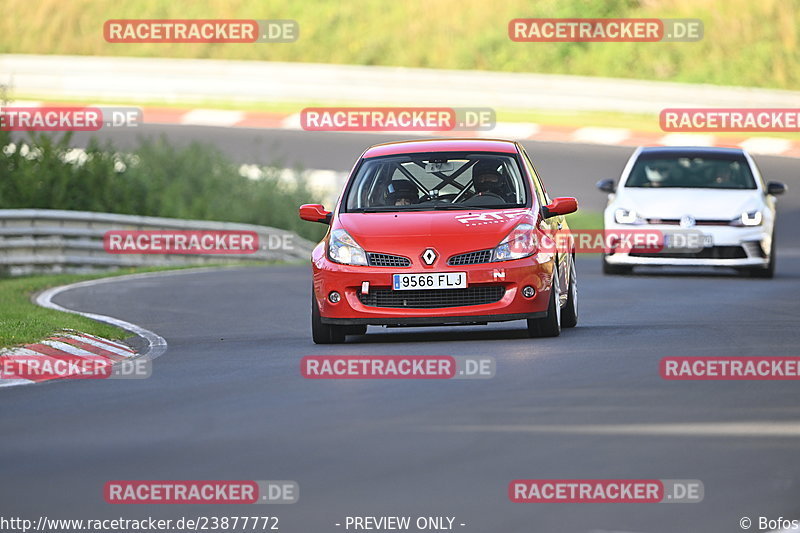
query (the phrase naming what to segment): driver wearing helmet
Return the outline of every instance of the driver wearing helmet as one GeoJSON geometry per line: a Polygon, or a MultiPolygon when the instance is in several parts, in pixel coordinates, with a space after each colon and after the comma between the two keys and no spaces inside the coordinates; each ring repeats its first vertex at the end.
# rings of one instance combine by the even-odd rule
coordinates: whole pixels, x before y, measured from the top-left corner
{"type": "Polygon", "coordinates": [[[664,182],[668,181],[671,177],[671,170],[669,166],[665,165],[649,165],[644,168],[648,181],[647,186],[654,187],[660,187],[664,185],[664,182]]]}
{"type": "Polygon", "coordinates": [[[388,205],[399,206],[409,205],[418,203],[419,199],[417,187],[414,184],[407,180],[394,180],[388,185],[386,197],[388,205]]]}
{"type": "Polygon", "coordinates": [[[482,160],[475,164],[472,170],[473,182],[474,188],[476,192],[474,196],[482,196],[491,195],[498,196],[507,201],[504,180],[499,171],[500,163],[495,160],[482,160]]]}

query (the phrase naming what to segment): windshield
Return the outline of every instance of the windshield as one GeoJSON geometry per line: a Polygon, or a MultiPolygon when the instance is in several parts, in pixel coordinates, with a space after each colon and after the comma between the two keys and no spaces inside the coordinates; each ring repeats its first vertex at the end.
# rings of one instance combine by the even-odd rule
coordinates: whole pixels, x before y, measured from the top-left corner
{"type": "Polygon", "coordinates": [[[655,157],[651,156],[643,156],[638,159],[624,187],[645,188],[655,188],[662,187],[730,189],[756,189],[756,184],[748,164],[743,156],[719,156],[715,157],[688,155],[668,156],[660,155],[655,157]]]}
{"type": "Polygon", "coordinates": [[[508,154],[482,153],[423,153],[367,159],[362,163],[347,190],[343,204],[347,212],[400,211],[422,211],[426,210],[522,207],[527,204],[528,192],[518,166],[516,158],[508,154]]]}

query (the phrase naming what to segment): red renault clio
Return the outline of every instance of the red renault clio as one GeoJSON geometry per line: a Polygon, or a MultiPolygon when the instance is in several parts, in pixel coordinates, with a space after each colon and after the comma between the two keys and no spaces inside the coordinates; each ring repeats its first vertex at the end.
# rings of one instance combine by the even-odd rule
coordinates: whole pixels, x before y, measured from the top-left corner
{"type": "Polygon", "coordinates": [[[333,213],[316,204],[300,206],[300,218],[329,225],[328,233],[312,252],[313,280],[311,307],[313,341],[319,344],[342,343],[348,335],[365,335],[368,326],[405,326],[475,324],[526,319],[530,337],[559,336],[562,327],[574,327],[577,322],[577,290],[573,246],[543,246],[543,242],[571,242],[564,215],[578,210],[575,198],[549,198],[528,155],[519,143],[502,140],[451,139],[397,142],[377,145],[365,150],[355,166],[333,213]],[[559,231],[567,240],[559,240],[559,231]]]}

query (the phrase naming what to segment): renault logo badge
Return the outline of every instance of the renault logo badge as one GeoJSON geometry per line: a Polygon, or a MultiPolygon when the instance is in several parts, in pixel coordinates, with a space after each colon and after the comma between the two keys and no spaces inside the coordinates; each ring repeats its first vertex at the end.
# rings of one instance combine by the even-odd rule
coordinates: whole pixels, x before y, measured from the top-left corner
{"type": "Polygon", "coordinates": [[[421,257],[424,263],[429,266],[434,264],[437,258],[437,254],[432,248],[428,248],[422,253],[421,257]]]}

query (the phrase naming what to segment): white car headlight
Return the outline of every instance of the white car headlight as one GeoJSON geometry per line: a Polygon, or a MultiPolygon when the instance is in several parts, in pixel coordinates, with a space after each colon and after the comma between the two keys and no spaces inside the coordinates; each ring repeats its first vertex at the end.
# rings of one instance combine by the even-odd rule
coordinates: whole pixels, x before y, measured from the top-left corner
{"type": "Polygon", "coordinates": [[[524,258],[536,253],[538,246],[538,239],[533,226],[531,224],[523,223],[515,227],[498,246],[494,249],[492,261],[504,261],[524,258]]]}
{"type": "Polygon", "coordinates": [[[739,218],[734,220],[734,225],[743,226],[749,226],[749,227],[762,225],[763,220],[763,216],[761,211],[757,210],[751,210],[753,211],[743,212],[739,218]]]}
{"type": "Polygon", "coordinates": [[[615,221],[620,224],[646,224],[646,220],[638,216],[638,215],[634,210],[630,210],[622,208],[615,209],[614,217],[615,221]]]}
{"type": "Polygon", "coordinates": [[[343,229],[332,230],[328,245],[328,256],[332,261],[343,264],[366,266],[368,264],[366,253],[362,247],[343,229]]]}

